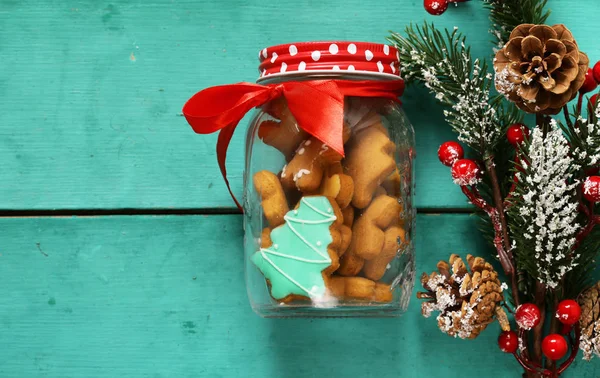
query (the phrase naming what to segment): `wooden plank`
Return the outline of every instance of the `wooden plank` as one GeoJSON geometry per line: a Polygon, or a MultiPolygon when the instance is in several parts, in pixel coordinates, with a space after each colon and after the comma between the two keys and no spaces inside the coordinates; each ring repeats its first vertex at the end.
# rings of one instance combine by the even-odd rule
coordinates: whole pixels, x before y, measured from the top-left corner
{"type": "MultiPolygon", "coordinates": [[[[87,0],[71,0],[59,2],[4,0],[0,4],[0,155],[0,209],[195,208],[234,208],[218,171],[214,153],[216,136],[195,136],[180,115],[181,104],[197,90],[212,85],[256,79],[257,51],[267,45],[298,40],[341,39],[383,41],[389,29],[401,30],[407,23],[424,19],[435,20],[439,27],[458,26],[468,34],[475,56],[490,56],[489,21],[480,1],[464,4],[439,18],[427,16],[420,1],[384,1],[377,4],[360,0],[304,1],[279,1],[272,3],[255,0],[201,1],[125,0],[102,2],[87,0]]],[[[453,137],[442,119],[441,110],[423,91],[408,89],[405,98],[406,109],[417,131],[417,206],[422,207],[464,207],[467,202],[449,179],[447,169],[438,163],[435,154],[438,144],[453,137]]],[[[584,15],[597,14],[600,6],[596,0],[554,0],[549,4],[556,9],[553,20],[567,23],[573,30],[581,47],[593,58],[600,55],[600,47],[595,43],[593,23],[580,21],[584,15]]],[[[243,130],[239,130],[232,143],[228,164],[234,191],[240,194],[243,163],[243,130]]]]}
{"type": "MultiPolygon", "coordinates": [[[[0,219],[2,233],[0,252],[0,377],[133,377],[408,377],[478,377],[482,376],[515,377],[520,372],[512,357],[499,353],[495,342],[499,328],[495,323],[475,341],[456,340],[437,331],[435,319],[421,318],[418,301],[413,297],[408,313],[400,319],[299,319],[293,320],[261,319],[252,312],[246,298],[243,272],[241,216],[166,216],[30,218],[0,219]]],[[[418,218],[417,256],[418,272],[433,269],[437,261],[453,253],[484,253],[486,246],[475,231],[474,219],[466,215],[423,215],[418,218]],[[438,230],[434,238],[428,230],[438,230]]],[[[588,364],[579,361],[569,377],[597,377],[600,373],[598,360],[588,364]]]]}

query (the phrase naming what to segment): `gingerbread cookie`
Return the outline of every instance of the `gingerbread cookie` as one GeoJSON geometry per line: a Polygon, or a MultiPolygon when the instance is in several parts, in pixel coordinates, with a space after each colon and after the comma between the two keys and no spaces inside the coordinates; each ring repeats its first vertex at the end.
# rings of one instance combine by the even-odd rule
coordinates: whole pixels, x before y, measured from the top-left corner
{"type": "Polygon", "coordinates": [[[398,218],[398,214],[402,211],[402,207],[395,198],[386,195],[382,195],[375,198],[369,206],[364,212],[355,222],[353,226],[353,238],[349,252],[354,254],[366,260],[371,260],[378,256],[381,252],[384,245],[385,238],[385,234],[384,230],[391,226],[391,222],[398,218]]]}
{"type": "Polygon", "coordinates": [[[271,101],[267,104],[263,106],[263,110],[277,120],[265,120],[259,124],[258,137],[266,144],[278,149],[285,157],[287,162],[291,159],[295,150],[309,135],[298,126],[295,118],[287,106],[287,102],[284,97],[280,97],[271,101]]]}
{"type": "Polygon", "coordinates": [[[326,293],[326,281],[337,265],[337,249],[341,244],[341,237],[338,229],[342,221],[340,212],[336,215],[336,202],[323,196],[303,197],[298,208],[285,214],[285,224],[273,229],[270,234],[271,244],[261,248],[250,258],[267,279],[272,297],[278,301],[285,302],[300,298],[322,298],[326,293]],[[337,230],[338,237],[334,236],[337,230]]]}
{"type": "Polygon", "coordinates": [[[338,204],[342,209],[347,208],[352,199],[354,191],[354,186],[352,178],[348,175],[341,173],[337,173],[330,176],[325,176],[319,189],[319,194],[334,198],[338,204]]]}
{"type": "Polygon", "coordinates": [[[387,269],[387,265],[393,260],[401,246],[406,242],[405,237],[405,232],[403,228],[396,225],[392,225],[384,232],[384,244],[380,254],[372,259],[365,262],[363,269],[363,273],[365,277],[375,281],[380,280],[384,275],[387,269]]]}
{"type": "Polygon", "coordinates": [[[273,228],[279,226],[284,223],[284,216],[289,210],[288,204],[284,193],[278,178],[276,175],[268,171],[264,170],[258,172],[253,176],[253,180],[256,191],[260,198],[264,214],[270,227],[273,228]]]}
{"type": "Polygon", "coordinates": [[[343,224],[339,226],[339,228],[341,236],[341,241],[340,245],[338,249],[338,256],[342,256],[345,253],[349,246],[351,242],[352,236],[352,229],[344,224],[343,224]]]}
{"type": "Polygon", "coordinates": [[[331,294],[339,298],[363,300],[378,302],[391,302],[393,298],[393,294],[390,285],[380,283],[361,277],[349,277],[331,276],[328,282],[328,287],[331,294]]]}
{"type": "Polygon", "coordinates": [[[347,277],[335,276],[335,275],[328,278],[327,283],[327,287],[329,290],[330,294],[338,298],[343,299],[345,296],[345,278],[347,277]]]}
{"type": "Polygon", "coordinates": [[[287,162],[291,159],[295,151],[302,142],[307,138],[307,133],[300,129],[293,118],[287,118],[280,122],[272,120],[265,120],[259,125],[258,136],[264,143],[278,149],[285,157],[287,162]]]}
{"type": "Polygon", "coordinates": [[[378,186],[373,195],[373,198],[383,195],[387,195],[388,194],[386,190],[383,186],[378,186]]]}
{"type": "Polygon", "coordinates": [[[343,224],[349,227],[352,227],[354,221],[355,211],[353,207],[349,206],[343,209],[342,210],[343,220],[343,224]]]}
{"type": "Polygon", "coordinates": [[[286,190],[291,190],[295,188],[304,193],[312,193],[317,191],[321,184],[325,170],[328,165],[341,160],[342,156],[336,152],[330,149],[324,144],[314,137],[308,139],[301,143],[290,162],[282,169],[281,176],[281,183],[286,190]]]}
{"type": "Polygon", "coordinates": [[[386,178],[382,184],[382,186],[390,196],[393,196],[399,198],[401,195],[401,177],[398,169],[396,169],[391,175],[386,178]]]}
{"type": "Polygon", "coordinates": [[[373,110],[372,104],[367,104],[364,98],[347,98],[345,102],[345,122],[349,125],[353,132],[355,132],[368,127],[376,123],[381,123],[381,118],[379,114],[373,110]]]}
{"type": "Polygon", "coordinates": [[[362,269],[364,265],[365,260],[354,253],[350,253],[352,250],[352,240],[350,245],[345,253],[340,257],[339,262],[339,267],[337,273],[343,276],[356,276],[362,269]]]}
{"type": "Polygon", "coordinates": [[[267,227],[263,229],[261,233],[260,243],[260,247],[262,248],[266,248],[271,245],[272,245],[272,241],[270,237],[270,232],[271,232],[270,228],[267,227]]]}
{"type": "Polygon", "coordinates": [[[375,192],[382,182],[393,172],[396,167],[394,157],[395,147],[394,143],[390,140],[384,127],[376,124],[364,129],[353,135],[346,149],[347,153],[344,162],[345,171],[351,176],[354,182],[354,195],[351,203],[357,208],[362,209],[369,205],[373,197],[375,192]]]}
{"type": "Polygon", "coordinates": [[[355,276],[362,270],[365,264],[365,260],[370,260],[375,258],[381,253],[384,246],[385,238],[385,234],[384,230],[391,226],[394,221],[398,219],[398,214],[402,211],[402,207],[395,198],[384,195],[375,198],[371,204],[355,221],[352,228],[352,240],[346,252],[340,259],[340,266],[337,272],[341,275],[346,276],[355,276]]]}
{"type": "MultiPolygon", "coordinates": [[[[300,144],[296,151],[294,156],[282,170],[281,175],[282,186],[288,190],[295,188],[303,193],[308,194],[315,193],[320,186],[324,175],[331,166],[338,164],[342,160],[342,156],[314,137],[311,137],[300,144]]],[[[342,134],[343,142],[346,143],[351,135],[350,128],[344,125],[342,134]]]]}

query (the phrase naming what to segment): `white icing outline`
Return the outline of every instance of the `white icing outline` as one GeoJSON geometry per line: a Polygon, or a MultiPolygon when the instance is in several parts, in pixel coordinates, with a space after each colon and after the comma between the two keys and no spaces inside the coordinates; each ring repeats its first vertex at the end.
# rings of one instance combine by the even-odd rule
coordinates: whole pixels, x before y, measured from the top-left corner
{"type": "Polygon", "coordinates": [[[331,215],[327,213],[321,211],[312,205],[308,202],[306,202],[306,198],[304,197],[301,199],[304,204],[305,204],[314,211],[323,216],[327,217],[331,217],[333,219],[328,219],[334,221],[338,218],[334,215],[331,215]]]}
{"type": "Polygon", "coordinates": [[[288,255],[271,250],[267,248],[262,248],[261,252],[269,254],[287,258],[303,262],[310,263],[324,263],[331,262],[330,258],[323,260],[312,260],[299,257],[290,255],[288,255]]]}
{"type": "Polygon", "coordinates": [[[312,292],[304,287],[293,279],[270,260],[264,253],[261,248],[261,253],[264,259],[274,268],[291,282],[310,295],[312,292]]]}

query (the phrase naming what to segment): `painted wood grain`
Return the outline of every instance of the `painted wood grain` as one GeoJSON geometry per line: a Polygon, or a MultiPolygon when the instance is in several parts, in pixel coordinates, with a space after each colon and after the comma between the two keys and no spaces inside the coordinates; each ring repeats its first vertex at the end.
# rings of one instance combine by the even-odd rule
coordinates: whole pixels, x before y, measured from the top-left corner
{"type": "MultiPolygon", "coordinates": [[[[0,9],[0,209],[165,208],[234,208],[217,169],[214,150],[216,136],[195,136],[179,113],[185,100],[199,89],[212,85],[255,79],[257,50],[267,45],[299,40],[341,39],[383,41],[389,29],[402,30],[406,24],[432,18],[423,11],[421,1],[380,1],[376,3],[356,0],[266,2],[255,0],[202,1],[116,0],[19,1],[1,0],[0,9]]],[[[406,109],[417,130],[418,207],[465,207],[466,201],[448,178],[448,171],[436,161],[435,152],[438,145],[452,135],[443,121],[441,111],[423,91],[408,89],[405,98],[406,109]]],[[[600,12],[598,0],[551,0],[548,5],[556,9],[552,21],[568,23],[573,30],[583,50],[594,60],[600,57],[593,22],[582,22],[580,18],[600,12]]],[[[476,56],[487,56],[490,50],[487,15],[478,1],[464,4],[435,20],[440,27],[458,26],[468,34],[476,56]]],[[[239,130],[232,144],[228,164],[235,193],[241,193],[243,130],[239,130]]]]}
{"type": "MultiPolygon", "coordinates": [[[[29,218],[0,219],[2,234],[0,255],[0,376],[53,378],[140,377],[164,378],[169,377],[468,377],[516,377],[519,371],[514,360],[498,351],[495,341],[500,328],[494,324],[475,341],[457,340],[441,334],[435,326],[435,319],[421,318],[418,301],[413,297],[408,313],[399,319],[306,319],[290,320],[262,319],[253,313],[247,301],[243,278],[241,216],[168,216],[29,218]]],[[[417,263],[419,270],[434,267],[436,262],[452,253],[484,253],[485,243],[473,234],[474,219],[466,215],[423,215],[418,217],[417,263]]],[[[596,377],[600,375],[600,363],[596,360],[591,363],[577,362],[569,377],[596,377]]]]}

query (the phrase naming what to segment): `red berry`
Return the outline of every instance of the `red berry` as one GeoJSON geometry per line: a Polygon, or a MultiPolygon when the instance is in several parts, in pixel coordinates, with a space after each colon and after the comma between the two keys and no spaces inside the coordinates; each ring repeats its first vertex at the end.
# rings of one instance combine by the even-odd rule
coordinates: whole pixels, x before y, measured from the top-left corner
{"type": "Polygon", "coordinates": [[[424,0],[424,4],[425,10],[429,13],[433,15],[440,15],[444,13],[447,9],[448,7],[448,0],[424,0]]]}
{"type": "Polygon", "coordinates": [[[544,355],[548,358],[552,360],[559,360],[567,354],[568,347],[567,343],[564,337],[558,334],[550,334],[543,339],[542,344],[542,351],[544,355]]]}
{"type": "Polygon", "coordinates": [[[592,69],[588,69],[585,76],[585,80],[580,90],[581,93],[587,93],[593,91],[598,85],[597,81],[595,80],[593,71],[592,69]]]}
{"type": "Polygon", "coordinates": [[[557,307],[556,316],[560,322],[566,325],[573,325],[579,321],[581,314],[581,309],[579,305],[576,301],[571,299],[567,299],[560,302],[557,307]]]}
{"type": "Polygon", "coordinates": [[[480,180],[480,176],[481,170],[479,166],[475,161],[468,159],[460,159],[455,162],[452,166],[451,173],[453,179],[455,183],[461,186],[474,185],[480,180]]]}
{"type": "Polygon", "coordinates": [[[599,61],[594,65],[593,70],[593,75],[596,82],[600,83],[600,61],[599,61]]]}
{"type": "Polygon", "coordinates": [[[515,331],[503,331],[498,338],[498,344],[501,351],[505,353],[516,353],[518,346],[518,337],[515,331]]]}
{"type": "Polygon", "coordinates": [[[589,201],[593,203],[600,202],[600,176],[590,176],[586,178],[583,184],[583,196],[589,201]]]}
{"type": "Polygon", "coordinates": [[[541,318],[541,314],[539,308],[534,304],[530,303],[526,303],[521,305],[516,309],[515,316],[515,320],[520,328],[527,330],[529,330],[537,326],[540,322],[541,318]]]}
{"type": "Polygon", "coordinates": [[[510,144],[516,146],[522,142],[529,137],[530,132],[527,126],[519,123],[512,124],[507,130],[507,138],[510,144]]]}
{"type": "Polygon", "coordinates": [[[444,165],[448,166],[452,166],[455,161],[464,158],[464,151],[462,147],[459,143],[453,141],[449,141],[444,143],[439,147],[438,152],[438,158],[444,165]]]}

